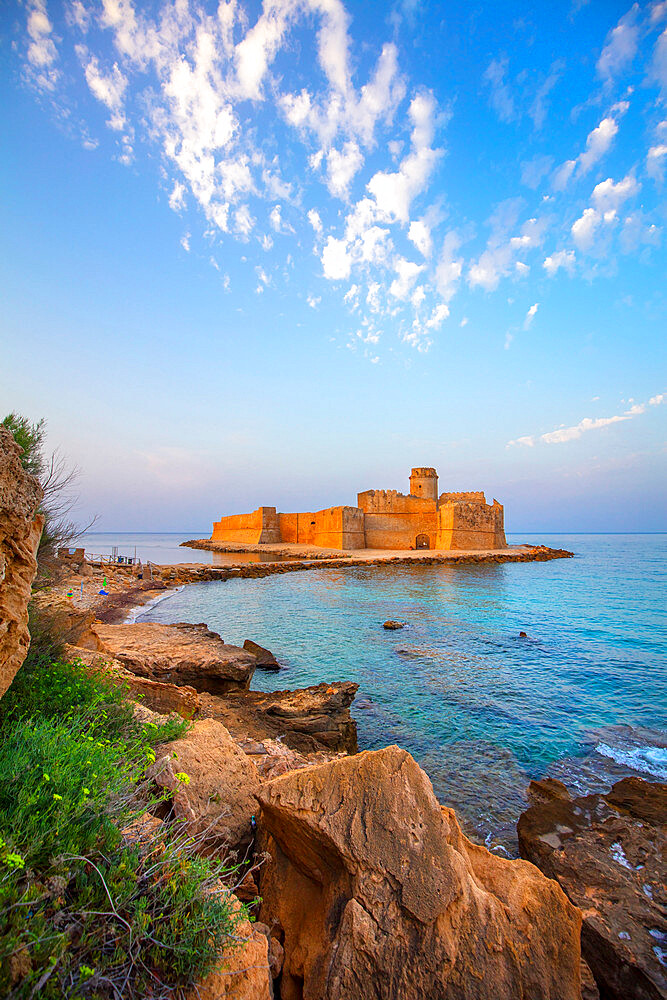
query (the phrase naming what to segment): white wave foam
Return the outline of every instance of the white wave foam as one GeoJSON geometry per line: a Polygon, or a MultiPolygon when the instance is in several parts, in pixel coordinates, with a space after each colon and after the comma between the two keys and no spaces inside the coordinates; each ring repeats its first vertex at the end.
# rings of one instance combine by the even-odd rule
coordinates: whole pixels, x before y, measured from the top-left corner
{"type": "Polygon", "coordinates": [[[161,602],[171,597],[185,588],[183,586],[179,586],[159,595],[147,602],[132,609],[125,620],[124,624],[133,624],[137,622],[137,619],[161,602]]]}
{"type": "Polygon", "coordinates": [[[662,779],[667,781],[667,748],[654,746],[632,747],[623,748],[600,742],[595,748],[596,752],[621,764],[625,765],[637,771],[662,779]]]}

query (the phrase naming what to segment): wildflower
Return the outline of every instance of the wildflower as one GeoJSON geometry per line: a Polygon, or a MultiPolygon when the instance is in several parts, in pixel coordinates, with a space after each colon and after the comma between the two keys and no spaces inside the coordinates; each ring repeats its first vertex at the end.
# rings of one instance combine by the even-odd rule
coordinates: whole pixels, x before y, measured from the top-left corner
{"type": "Polygon", "coordinates": [[[49,773],[44,772],[43,775],[43,780],[48,781],[46,782],[50,781],[50,776],[47,774],[49,773]]]}
{"type": "Polygon", "coordinates": [[[90,792],[88,788],[84,787],[82,790],[84,796],[86,796],[90,795],[90,792]]]}
{"type": "Polygon", "coordinates": [[[190,776],[183,772],[177,772],[174,776],[176,780],[185,785],[189,785],[190,781],[190,776]]]}
{"type": "Polygon", "coordinates": [[[53,794],[53,799],[56,801],[62,801],[62,796],[56,793],[53,794]]]}

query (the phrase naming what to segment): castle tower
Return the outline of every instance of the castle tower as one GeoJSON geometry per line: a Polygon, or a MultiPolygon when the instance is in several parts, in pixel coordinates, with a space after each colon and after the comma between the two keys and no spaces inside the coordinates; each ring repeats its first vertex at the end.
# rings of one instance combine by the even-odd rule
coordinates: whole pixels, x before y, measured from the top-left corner
{"type": "Polygon", "coordinates": [[[438,477],[435,468],[420,467],[412,469],[410,477],[410,495],[437,501],[438,495],[438,477]]]}

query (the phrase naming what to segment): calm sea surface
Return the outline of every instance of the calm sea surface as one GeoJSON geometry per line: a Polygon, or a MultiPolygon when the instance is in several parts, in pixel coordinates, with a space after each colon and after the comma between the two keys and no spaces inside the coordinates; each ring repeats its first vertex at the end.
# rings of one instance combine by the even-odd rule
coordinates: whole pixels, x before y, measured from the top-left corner
{"type": "MultiPolygon", "coordinates": [[[[353,707],[361,750],[397,743],[409,750],[428,772],[440,801],[456,807],[469,833],[498,851],[516,852],[515,826],[530,778],[552,774],[577,791],[603,788],[627,773],[667,781],[667,619],[664,584],[667,559],[667,535],[540,535],[538,541],[575,551],[575,559],[538,563],[471,566],[396,566],[314,570],[258,579],[241,579],[188,586],[138,617],[142,621],[205,621],[231,644],[251,638],[271,649],[285,668],[278,674],[256,672],[252,687],[265,690],[304,686],[331,680],[354,680],[361,686],[353,707]],[[388,633],[381,626],[388,617],[408,622],[406,629],[388,633]]],[[[511,541],[538,540],[522,534],[511,541]]]]}

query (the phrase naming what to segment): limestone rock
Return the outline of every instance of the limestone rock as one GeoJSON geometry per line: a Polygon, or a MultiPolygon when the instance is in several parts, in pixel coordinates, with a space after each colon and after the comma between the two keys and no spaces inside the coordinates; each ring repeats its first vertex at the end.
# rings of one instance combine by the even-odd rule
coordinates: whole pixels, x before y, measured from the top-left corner
{"type": "Polygon", "coordinates": [[[263,669],[271,671],[276,671],[280,670],[280,665],[273,654],[267,649],[249,639],[244,641],[243,648],[256,657],[256,664],[257,668],[263,669]]]}
{"type": "Polygon", "coordinates": [[[259,776],[253,763],[236,745],[223,725],[211,719],[197,721],[185,737],[167,744],[148,773],[159,785],[172,793],[174,818],[183,823],[183,830],[190,837],[201,837],[204,851],[211,850],[221,851],[227,847],[231,850],[247,846],[252,836],[251,818],[258,810],[254,793],[259,790],[259,776]],[[179,779],[178,775],[187,775],[187,780],[179,779]]]}
{"type": "Polygon", "coordinates": [[[242,692],[231,691],[222,698],[202,694],[202,714],[211,716],[222,722],[235,737],[249,737],[258,741],[281,738],[289,746],[303,754],[325,751],[343,751],[354,753],[357,749],[356,724],[350,714],[350,707],[359,685],[352,682],[335,682],[330,684],[325,683],[302,689],[273,692],[246,691],[242,692]]]}
{"type": "Polygon", "coordinates": [[[189,1000],[273,1000],[269,969],[269,942],[266,935],[246,919],[241,921],[235,929],[236,945],[228,949],[221,957],[220,968],[207,976],[190,995],[189,1000]]]}
{"type": "Polygon", "coordinates": [[[262,781],[270,780],[290,771],[310,766],[316,763],[323,763],[345,755],[342,753],[323,751],[307,754],[303,754],[280,741],[266,738],[260,742],[249,739],[236,739],[237,744],[252,760],[255,764],[262,781]]]}
{"type": "Polygon", "coordinates": [[[119,659],[127,669],[140,676],[177,684],[187,684],[200,691],[219,695],[231,690],[247,690],[255,668],[255,657],[241,648],[225,644],[218,634],[209,630],[205,624],[192,625],[183,623],[172,625],[152,623],[109,625],[95,623],[93,628],[99,640],[101,650],[119,659]]]}
{"type": "Polygon", "coordinates": [[[43,493],[40,485],[34,477],[25,472],[20,462],[22,450],[8,430],[0,425],[0,697],[6,692],[24,660],[30,644],[27,607],[31,596],[31,587],[37,571],[36,555],[42,531],[44,520],[37,512],[43,493]]]}
{"type": "Polygon", "coordinates": [[[107,670],[126,688],[130,697],[137,699],[152,712],[167,716],[174,712],[187,720],[198,714],[200,707],[200,696],[193,687],[185,685],[179,686],[138,676],[126,669],[120,661],[108,655],[69,644],[65,644],[65,655],[68,660],[77,659],[94,669],[107,670]]]}
{"type": "Polygon", "coordinates": [[[580,914],[558,887],[527,862],[504,860],[469,842],[461,832],[453,811],[439,807],[428,778],[406,751],[391,747],[288,773],[263,785],[258,794],[262,808],[261,825],[271,859],[261,870],[262,922],[281,928],[284,960],[281,984],[281,1000],[392,1000],[399,997],[411,1000],[505,1000],[580,1000],[580,914]]]}
{"type": "Polygon", "coordinates": [[[533,804],[519,819],[518,829],[520,853],[561,885],[568,896],[583,912],[582,951],[605,1000],[656,1000],[667,996],[666,956],[667,952],[667,894],[664,883],[667,858],[667,784],[652,784],[637,778],[626,778],[616,783],[608,794],[570,798],[561,782],[551,782],[545,794],[545,782],[531,782],[530,794],[533,804]]]}
{"type": "Polygon", "coordinates": [[[398,630],[404,628],[404,623],[392,620],[388,620],[384,622],[383,627],[386,630],[398,630]]]}

